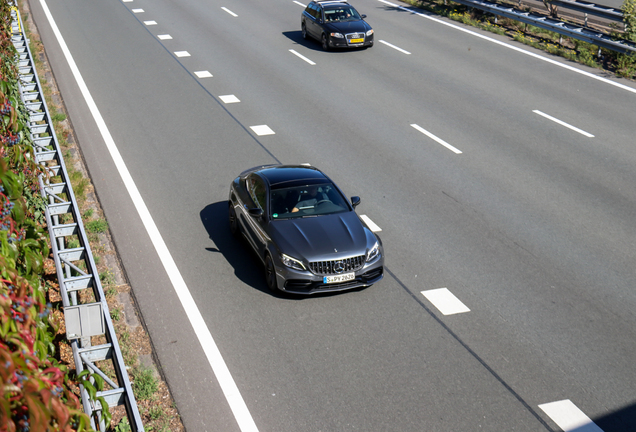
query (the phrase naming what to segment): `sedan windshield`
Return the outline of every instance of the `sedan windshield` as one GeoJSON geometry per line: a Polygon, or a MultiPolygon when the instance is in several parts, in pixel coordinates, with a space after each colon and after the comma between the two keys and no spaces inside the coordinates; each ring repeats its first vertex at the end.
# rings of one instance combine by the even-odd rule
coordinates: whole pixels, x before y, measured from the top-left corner
{"type": "Polygon", "coordinates": [[[357,11],[353,7],[349,6],[342,6],[337,8],[327,9],[324,10],[325,18],[325,22],[336,22],[351,21],[360,20],[361,18],[357,11]]]}
{"type": "Polygon", "coordinates": [[[272,219],[284,219],[324,215],[349,211],[349,207],[345,199],[335,187],[331,184],[320,184],[271,190],[270,210],[272,219]]]}

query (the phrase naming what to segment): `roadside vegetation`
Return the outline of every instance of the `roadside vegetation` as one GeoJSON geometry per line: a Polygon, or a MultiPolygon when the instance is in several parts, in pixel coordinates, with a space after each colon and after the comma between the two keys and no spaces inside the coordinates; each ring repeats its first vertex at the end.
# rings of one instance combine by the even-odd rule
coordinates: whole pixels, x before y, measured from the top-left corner
{"type": "Polygon", "coordinates": [[[44,278],[45,262],[49,255],[48,234],[43,224],[43,203],[40,197],[37,176],[44,173],[30,156],[32,143],[27,130],[28,115],[20,98],[18,84],[17,53],[11,41],[11,21],[9,5],[4,1],[0,5],[0,99],[2,121],[0,127],[0,341],[0,386],[2,393],[0,400],[0,429],[8,431],[82,430],[88,427],[88,418],[82,411],[79,399],[72,389],[75,384],[67,366],[56,357],[55,340],[60,324],[47,297],[47,283],[44,278]]]}
{"type": "MultiPolygon", "coordinates": [[[[63,310],[54,263],[50,255],[50,241],[44,215],[45,201],[40,194],[38,175],[48,175],[31,157],[33,144],[28,131],[28,114],[20,98],[18,83],[18,56],[11,40],[11,7],[4,0],[0,5],[0,107],[2,122],[0,126],[0,390],[0,432],[75,431],[91,430],[88,416],[82,411],[78,388],[80,381],[93,396],[103,388],[103,380],[95,374],[91,385],[87,371],[77,376],[69,342],[65,338],[63,310]]],[[[61,99],[47,64],[45,54],[37,33],[29,31],[28,4],[21,5],[22,24],[26,26],[32,55],[73,188],[78,203],[121,348],[146,431],[180,431],[184,429],[168,389],[153,365],[150,340],[134,313],[121,300],[130,298],[130,288],[125,282],[109,235],[108,226],[86,171],[61,99]]],[[[106,416],[111,431],[126,432],[131,430],[122,407],[111,407],[106,416]]],[[[70,238],[67,247],[79,246],[79,240],[70,238]]],[[[114,380],[114,370],[103,369],[114,380]]]]}
{"type": "MultiPolygon", "coordinates": [[[[514,40],[544,51],[590,67],[606,70],[620,77],[630,79],[636,79],[636,54],[621,54],[604,48],[599,50],[598,46],[581,41],[511,19],[499,17],[447,0],[403,0],[414,6],[471,26],[509,37],[514,40]]],[[[624,0],[622,9],[624,14],[624,31],[613,30],[610,35],[616,39],[623,39],[636,42],[636,0],[624,0]]],[[[545,0],[548,13],[555,13],[550,9],[549,0],[545,0]]]]}

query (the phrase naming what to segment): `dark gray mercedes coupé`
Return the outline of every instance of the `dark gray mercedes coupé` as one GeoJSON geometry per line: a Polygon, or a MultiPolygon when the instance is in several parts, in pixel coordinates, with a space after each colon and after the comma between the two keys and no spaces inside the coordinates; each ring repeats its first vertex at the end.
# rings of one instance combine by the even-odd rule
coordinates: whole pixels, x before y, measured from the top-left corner
{"type": "Polygon", "coordinates": [[[256,167],[243,172],[232,182],[229,195],[229,221],[231,233],[244,237],[264,264],[267,287],[271,290],[297,294],[310,294],[367,287],[382,279],[384,258],[382,243],[379,237],[364,225],[354,210],[361,200],[353,196],[349,202],[341,190],[321,171],[314,167],[301,165],[270,165],[256,167]]]}

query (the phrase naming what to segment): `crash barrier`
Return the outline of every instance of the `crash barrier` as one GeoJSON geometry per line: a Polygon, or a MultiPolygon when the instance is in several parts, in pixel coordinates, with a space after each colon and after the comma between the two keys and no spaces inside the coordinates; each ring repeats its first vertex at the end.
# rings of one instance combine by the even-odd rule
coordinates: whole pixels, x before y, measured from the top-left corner
{"type": "Polygon", "coordinates": [[[64,311],[67,338],[71,346],[78,377],[84,370],[89,369],[91,386],[80,384],[81,399],[84,411],[89,417],[94,430],[106,431],[106,426],[102,410],[109,408],[101,405],[103,400],[109,407],[123,405],[132,431],[143,431],[144,428],[114,329],[109,310],[78,207],[39,80],[34,66],[25,31],[21,25],[19,12],[16,6],[12,11],[12,41],[19,54],[19,81],[21,98],[29,113],[29,132],[33,141],[35,161],[44,167],[48,175],[40,175],[39,180],[41,193],[48,203],[45,213],[64,311]],[[92,297],[77,295],[83,290],[91,290],[94,300],[83,304],[81,298],[92,297]],[[110,388],[95,392],[95,375],[110,388]],[[104,335],[106,344],[93,345],[91,338],[104,335]],[[101,370],[114,370],[115,378],[110,377],[101,370]]]}
{"type": "MultiPolygon", "coordinates": [[[[567,23],[560,20],[551,18],[541,14],[524,11],[508,5],[504,5],[492,2],[479,0],[451,0],[463,5],[499,16],[515,20],[554,32],[558,34],[587,42],[596,45],[600,48],[604,48],[621,53],[627,54],[636,52],[636,43],[625,40],[615,40],[602,32],[593,30],[587,27],[583,27],[567,23]]],[[[413,12],[410,8],[395,5],[397,8],[408,11],[413,12]]],[[[602,7],[597,7],[594,11],[601,13],[602,7]]]]}
{"type": "Polygon", "coordinates": [[[609,20],[621,22],[625,19],[622,10],[579,0],[550,0],[550,4],[585,13],[585,22],[587,26],[587,15],[589,14],[609,20]]]}
{"type": "MultiPolygon", "coordinates": [[[[566,36],[593,44],[603,48],[622,53],[631,53],[636,52],[636,43],[625,40],[614,40],[609,36],[602,32],[593,30],[588,27],[583,27],[568,23],[539,14],[525,11],[512,7],[482,0],[452,0],[458,3],[490,13],[495,15],[504,17],[528,24],[566,36]]],[[[606,13],[608,8],[598,6],[590,9],[600,14],[604,8],[606,13]]],[[[566,3],[566,1],[561,0],[562,5],[566,3]]],[[[569,4],[576,2],[567,2],[569,4]]]]}

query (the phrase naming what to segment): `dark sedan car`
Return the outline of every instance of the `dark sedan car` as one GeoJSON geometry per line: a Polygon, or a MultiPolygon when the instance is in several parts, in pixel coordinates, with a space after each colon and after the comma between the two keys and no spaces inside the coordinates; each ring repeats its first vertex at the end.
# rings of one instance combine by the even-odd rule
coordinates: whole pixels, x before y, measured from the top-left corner
{"type": "Polygon", "coordinates": [[[335,47],[339,48],[360,47],[372,47],[374,42],[373,30],[369,24],[363,20],[367,15],[360,15],[353,6],[344,1],[334,0],[330,1],[311,1],[301,15],[301,26],[303,38],[311,37],[321,42],[323,49],[328,50],[335,47]]]}
{"type": "Polygon", "coordinates": [[[229,221],[231,233],[243,236],[264,264],[267,287],[271,290],[299,294],[312,294],[321,292],[338,291],[368,286],[382,279],[384,258],[381,240],[361,222],[354,209],[360,202],[359,197],[352,197],[349,203],[344,194],[323,172],[311,166],[295,165],[270,165],[257,167],[244,171],[232,182],[229,195],[229,221]]]}

